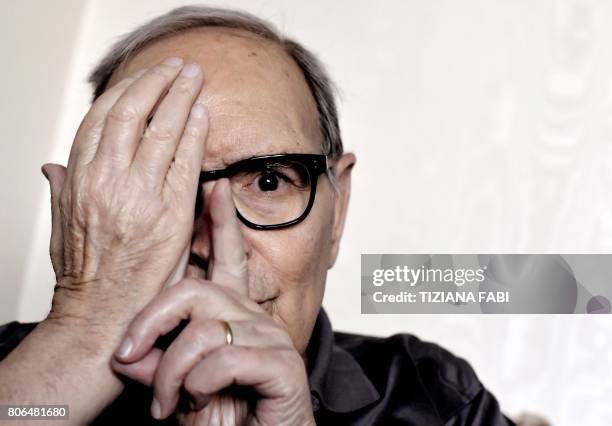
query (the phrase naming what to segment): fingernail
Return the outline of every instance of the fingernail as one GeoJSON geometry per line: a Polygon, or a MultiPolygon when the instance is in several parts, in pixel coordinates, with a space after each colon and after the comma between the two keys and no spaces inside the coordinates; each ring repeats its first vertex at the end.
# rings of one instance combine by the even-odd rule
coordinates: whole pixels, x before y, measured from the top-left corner
{"type": "Polygon", "coordinates": [[[203,104],[199,103],[197,103],[192,106],[191,113],[192,116],[199,119],[200,118],[204,117],[206,110],[203,104]]]}
{"type": "Polygon", "coordinates": [[[158,419],[161,417],[161,409],[160,404],[156,398],[154,398],[151,407],[151,414],[153,418],[158,419]]]}
{"type": "Polygon", "coordinates": [[[163,64],[171,66],[178,66],[182,65],[183,61],[182,58],[176,57],[169,57],[163,61],[163,64]]]}
{"type": "Polygon", "coordinates": [[[183,68],[181,72],[182,75],[191,78],[197,76],[200,72],[201,71],[200,66],[194,63],[190,63],[183,68]]]}
{"type": "Polygon", "coordinates": [[[116,355],[121,358],[124,358],[128,356],[132,350],[133,344],[130,338],[125,338],[124,340],[116,352],[116,355]]]}

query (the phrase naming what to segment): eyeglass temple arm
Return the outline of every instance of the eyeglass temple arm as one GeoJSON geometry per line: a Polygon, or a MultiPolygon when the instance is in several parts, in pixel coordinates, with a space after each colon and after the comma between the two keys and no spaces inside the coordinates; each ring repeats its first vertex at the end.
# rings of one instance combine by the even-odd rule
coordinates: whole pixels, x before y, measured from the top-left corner
{"type": "Polygon", "coordinates": [[[226,169],[218,169],[220,170],[216,170],[204,171],[200,173],[199,181],[200,185],[206,182],[220,179],[228,176],[228,173],[226,169]]]}

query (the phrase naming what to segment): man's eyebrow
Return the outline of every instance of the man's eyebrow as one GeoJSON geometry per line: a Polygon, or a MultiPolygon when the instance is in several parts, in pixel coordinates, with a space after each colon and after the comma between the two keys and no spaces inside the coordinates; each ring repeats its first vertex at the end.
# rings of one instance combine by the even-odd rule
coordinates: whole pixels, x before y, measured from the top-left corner
{"type": "Polygon", "coordinates": [[[205,172],[213,170],[218,170],[223,169],[236,162],[249,158],[253,157],[249,155],[241,155],[234,157],[224,157],[217,160],[211,163],[212,165],[203,164],[200,172],[205,172]]]}

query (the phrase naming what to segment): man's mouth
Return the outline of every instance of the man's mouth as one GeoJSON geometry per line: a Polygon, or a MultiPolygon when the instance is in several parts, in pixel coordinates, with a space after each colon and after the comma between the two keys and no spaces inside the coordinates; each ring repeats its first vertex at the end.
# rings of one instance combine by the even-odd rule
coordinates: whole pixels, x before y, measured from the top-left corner
{"type": "Polygon", "coordinates": [[[261,301],[257,301],[257,302],[267,313],[271,315],[275,312],[276,308],[276,302],[277,296],[272,298],[261,301]]]}

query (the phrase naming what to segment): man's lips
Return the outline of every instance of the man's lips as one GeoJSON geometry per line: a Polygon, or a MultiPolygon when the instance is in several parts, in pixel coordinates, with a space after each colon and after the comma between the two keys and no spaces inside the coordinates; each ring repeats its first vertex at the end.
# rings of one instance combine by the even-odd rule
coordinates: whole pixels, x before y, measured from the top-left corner
{"type": "Polygon", "coordinates": [[[265,299],[267,300],[257,301],[257,302],[264,310],[270,314],[274,313],[275,303],[277,297],[272,297],[274,298],[265,299]]]}

